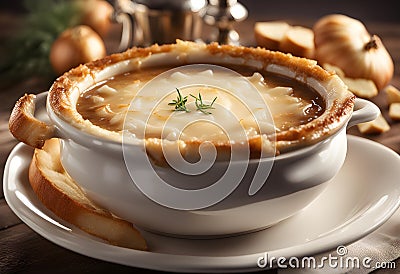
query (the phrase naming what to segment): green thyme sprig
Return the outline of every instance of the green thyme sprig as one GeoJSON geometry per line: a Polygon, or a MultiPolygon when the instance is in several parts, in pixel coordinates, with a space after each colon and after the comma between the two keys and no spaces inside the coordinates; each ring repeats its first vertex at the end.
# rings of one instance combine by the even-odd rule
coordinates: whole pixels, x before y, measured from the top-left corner
{"type": "MultiPolygon", "coordinates": [[[[174,110],[177,111],[182,111],[189,112],[191,111],[187,109],[186,105],[188,98],[188,96],[183,97],[180,92],[178,88],[176,88],[177,94],[178,92],[177,99],[175,100],[171,100],[173,101],[167,104],[170,105],[174,106],[174,110]]],[[[213,114],[210,112],[205,110],[211,109],[215,109],[213,106],[214,102],[216,101],[217,97],[215,97],[211,103],[212,104],[207,104],[203,102],[200,92],[197,97],[191,94],[188,94],[192,97],[195,98],[195,104],[198,110],[205,114],[213,114]]]]}
{"type": "Polygon", "coordinates": [[[213,105],[217,98],[216,96],[211,103],[212,104],[205,104],[203,101],[200,93],[198,93],[198,97],[194,96],[195,95],[190,94],[191,97],[195,98],[195,104],[197,108],[197,109],[205,114],[210,114],[212,113],[205,110],[209,109],[214,109],[213,105]]]}
{"type": "Polygon", "coordinates": [[[178,95],[176,100],[172,100],[168,105],[173,105],[175,107],[174,110],[179,111],[191,112],[187,109],[186,105],[187,99],[188,96],[182,97],[182,96],[178,88],[176,88],[178,95]]]}

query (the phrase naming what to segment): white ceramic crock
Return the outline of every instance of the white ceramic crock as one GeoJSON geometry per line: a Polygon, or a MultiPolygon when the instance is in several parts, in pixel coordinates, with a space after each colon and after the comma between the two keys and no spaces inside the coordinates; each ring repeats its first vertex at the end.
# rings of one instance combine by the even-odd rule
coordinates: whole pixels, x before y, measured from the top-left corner
{"type": "MultiPolygon", "coordinates": [[[[325,188],[331,179],[337,174],[345,159],[347,149],[346,126],[338,132],[322,142],[272,158],[266,158],[261,161],[274,161],[272,169],[263,187],[254,195],[249,195],[249,188],[259,161],[251,160],[246,174],[239,185],[226,199],[211,207],[199,210],[176,210],[161,205],[146,197],[132,181],[125,164],[121,144],[120,144],[81,132],[56,116],[49,107],[45,110],[46,92],[37,96],[37,117],[44,120],[47,114],[60,131],[56,134],[61,138],[62,150],[62,164],[67,171],[86,192],[92,200],[124,219],[132,222],[142,228],[162,233],[184,236],[217,236],[241,233],[261,229],[272,225],[295,214],[315,199],[325,188]]],[[[370,102],[362,99],[356,99],[355,108],[347,127],[373,119],[379,113],[379,109],[370,102]]],[[[182,175],[167,167],[154,166],[157,171],[175,179],[176,187],[185,187],[191,179],[189,175],[182,175]]],[[[222,163],[217,163],[207,176],[218,176],[222,163]]],[[[132,146],[132,154],[143,148],[132,146]]],[[[200,177],[199,181],[208,180],[200,177]]]]}
{"type": "MultiPolygon", "coordinates": [[[[261,229],[270,226],[295,214],[309,204],[321,193],[332,178],[337,174],[345,159],[347,149],[346,128],[362,122],[366,122],[375,119],[380,112],[378,107],[366,100],[356,99],[353,113],[336,132],[314,144],[272,157],[259,160],[250,160],[246,173],[238,186],[226,198],[211,206],[195,210],[182,210],[170,208],[155,202],[143,193],[132,180],[125,162],[122,143],[86,133],[62,119],[55,113],[46,92],[36,96],[36,105],[35,118],[54,126],[55,131],[45,138],[52,137],[59,137],[62,145],[61,158],[63,166],[70,175],[85,191],[90,199],[122,218],[130,221],[141,228],[161,233],[194,237],[211,237],[242,233],[261,229]],[[272,170],[262,186],[251,192],[252,179],[260,162],[273,162],[272,170]]],[[[200,184],[220,175],[227,163],[223,162],[216,162],[207,174],[196,177],[180,174],[170,168],[153,165],[154,170],[166,178],[172,178],[176,188],[185,188],[194,183],[196,187],[205,187],[200,184]]],[[[128,143],[130,155],[143,154],[143,147],[128,143]]],[[[138,161],[136,172],[143,172],[144,165],[138,161]]],[[[233,162],[232,165],[239,165],[241,162],[233,162]]]]}

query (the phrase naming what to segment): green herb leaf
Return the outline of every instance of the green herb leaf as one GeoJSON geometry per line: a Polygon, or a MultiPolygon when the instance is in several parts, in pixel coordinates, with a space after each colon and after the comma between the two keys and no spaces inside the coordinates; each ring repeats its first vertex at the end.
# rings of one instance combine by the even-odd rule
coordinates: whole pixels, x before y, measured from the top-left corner
{"type": "Polygon", "coordinates": [[[186,105],[187,99],[188,96],[182,97],[182,96],[178,88],[176,88],[178,95],[176,100],[172,100],[168,105],[172,105],[174,106],[174,110],[179,111],[191,112],[187,109],[186,105]]]}
{"type": "Polygon", "coordinates": [[[195,104],[198,110],[204,113],[205,114],[213,114],[210,112],[205,110],[210,109],[214,109],[213,105],[217,98],[216,96],[211,103],[212,104],[205,104],[203,101],[200,93],[198,93],[198,97],[194,96],[195,95],[190,94],[191,97],[195,98],[195,104]]]}

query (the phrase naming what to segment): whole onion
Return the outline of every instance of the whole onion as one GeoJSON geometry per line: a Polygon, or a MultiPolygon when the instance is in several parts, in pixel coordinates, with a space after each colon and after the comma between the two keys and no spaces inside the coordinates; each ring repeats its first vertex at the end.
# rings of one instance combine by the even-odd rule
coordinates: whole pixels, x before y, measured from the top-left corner
{"type": "Polygon", "coordinates": [[[76,0],[80,6],[82,12],[81,23],[82,25],[86,25],[90,27],[95,31],[102,37],[106,37],[110,30],[112,24],[111,20],[113,9],[112,5],[108,2],[104,0],[76,0]]]}
{"type": "Polygon", "coordinates": [[[106,50],[104,42],[97,32],[88,26],[84,25],[80,25],[76,27],[65,29],[53,43],[50,52],[50,62],[55,72],[59,75],[78,65],[98,59],[103,58],[106,54],[106,50]]]}

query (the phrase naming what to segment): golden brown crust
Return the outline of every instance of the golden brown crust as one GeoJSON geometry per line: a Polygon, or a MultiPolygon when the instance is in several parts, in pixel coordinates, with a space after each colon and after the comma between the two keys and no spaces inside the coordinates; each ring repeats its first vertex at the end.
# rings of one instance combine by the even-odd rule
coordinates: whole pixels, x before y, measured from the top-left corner
{"type": "Polygon", "coordinates": [[[43,150],[35,149],[29,169],[29,181],[34,191],[41,202],[50,210],[59,217],[64,220],[95,236],[103,239],[115,245],[143,250],[147,250],[147,246],[145,241],[138,230],[130,223],[114,216],[108,211],[97,206],[84,197],[79,196],[84,194],[80,189],[67,174],[60,163],[58,139],[48,139],[43,147],[43,150]],[[55,183],[56,180],[62,183],[55,183]],[[72,188],[74,191],[67,191],[72,188]],[[51,163],[47,162],[51,159],[51,163]]]}
{"type": "Polygon", "coordinates": [[[61,114],[70,115],[71,105],[68,99],[74,86],[77,82],[82,81],[88,76],[92,76],[96,72],[100,71],[104,68],[113,64],[126,60],[141,57],[145,57],[155,53],[167,52],[172,50],[172,45],[164,45],[162,46],[154,45],[147,48],[133,48],[119,54],[113,54],[102,59],[91,62],[73,69],[67,72],[56,80],[51,87],[49,94],[51,104],[56,113],[61,114]]]}
{"type": "MultiPolygon", "coordinates": [[[[179,43],[160,46],[156,45],[146,48],[133,48],[125,52],[112,55],[100,60],[83,65],[68,72],[55,81],[49,92],[51,106],[56,115],[81,130],[100,137],[105,137],[121,142],[120,134],[108,131],[92,124],[88,121],[83,119],[71,102],[72,92],[84,92],[77,86],[83,82],[95,81],[96,75],[104,69],[128,60],[132,61],[136,58],[140,58],[160,53],[176,52],[189,55],[195,52],[201,52],[211,57],[205,63],[219,64],[223,65],[228,63],[221,57],[240,58],[246,61],[258,62],[266,70],[271,70],[277,67],[285,67],[298,78],[306,82],[311,78],[320,83],[326,88],[331,85],[331,92],[327,95],[330,102],[325,111],[320,117],[306,124],[283,131],[274,136],[269,136],[269,140],[274,143],[277,149],[284,151],[297,145],[301,146],[314,143],[334,133],[345,124],[350,117],[353,109],[355,97],[346,87],[336,74],[327,71],[322,68],[313,60],[297,57],[279,52],[271,51],[259,47],[255,48],[229,45],[221,45],[214,43],[206,45],[189,42],[177,41],[179,43]]],[[[146,145],[154,152],[159,145],[159,141],[152,139],[146,141],[146,145]]],[[[258,142],[249,140],[253,145],[249,146],[256,151],[250,151],[250,155],[258,155],[261,145],[254,145],[258,142]]],[[[225,148],[227,144],[214,144],[218,147],[225,148]]],[[[261,139],[257,135],[254,140],[261,139]]],[[[188,146],[191,141],[185,142],[188,146]]]]}
{"type": "Polygon", "coordinates": [[[275,64],[284,66],[288,68],[292,71],[301,75],[306,75],[311,76],[318,80],[322,81],[325,80],[333,74],[328,72],[319,66],[318,66],[316,61],[305,58],[292,56],[291,54],[287,54],[280,52],[267,50],[259,47],[255,48],[248,47],[227,45],[218,45],[216,42],[211,44],[206,47],[213,54],[218,54],[220,53],[227,54],[233,57],[239,57],[245,59],[262,61],[261,62],[265,65],[275,64]]]}
{"type": "Polygon", "coordinates": [[[45,124],[44,122],[38,120],[34,117],[35,105],[35,95],[30,94],[26,94],[18,100],[15,105],[12,111],[11,115],[9,119],[9,129],[13,136],[19,140],[33,147],[40,148],[44,145],[45,140],[51,138],[54,132],[54,128],[45,124]]]}
{"type": "Polygon", "coordinates": [[[340,122],[340,117],[346,117],[352,110],[354,104],[353,101],[353,97],[349,97],[348,99],[340,103],[340,104],[336,101],[332,104],[336,106],[332,108],[334,112],[325,119],[321,120],[316,120],[316,123],[310,123],[302,125],[298,127],[294,127],[284,132],[276,133],[276,142],[283,141],[308,140],[314,138],[316,134],[323,136],[332,133],[331,131],[334,130],[335,123],[340,122]]]}

